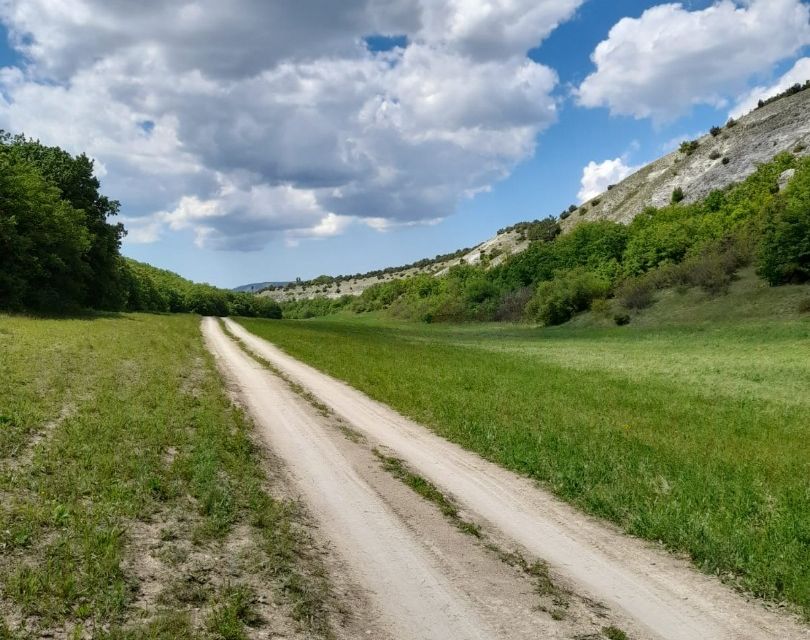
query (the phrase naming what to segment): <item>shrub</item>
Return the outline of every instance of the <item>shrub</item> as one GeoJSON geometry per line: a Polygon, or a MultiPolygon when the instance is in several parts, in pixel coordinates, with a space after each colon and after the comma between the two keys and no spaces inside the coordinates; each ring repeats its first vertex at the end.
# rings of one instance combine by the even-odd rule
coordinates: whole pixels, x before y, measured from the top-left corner
{"type": "Polygon", "coordinates": [[[722,131],[722,129],[721,128],[717,126],[713,126],[710,130],[710,134],[714,137],[715,137],[719,136],[722,131]]]}
{"type": "Polygon", "coordinates": [[[533,289],[530,287],[522,287],[517,290],[506,292],[502,297],[495,313],[494,319],[500,321],[519,321],[523,317],[525,308],[533,296],[533,289]]]}
{"type": "Polygon", "coordinates": [[[726,127],[730,129],[736,126],[737,126],[738,122],[734,118],[730,118],[727,122],[726,127]]]}
{"type": "Polygon", "coordinates": [[[673,286],[681,288],[698,287],[710,295],[718,295],[726,292],[739,268],[751,262],[755,249],[753,241],[749,235],[741,233],[733,237],[728,237],[704,246],[701,250],[689,256],[679,264],[666,265],[647,275],[658,289],[673,286]]]}
{"type": "Polygon", "coordinates": [[[633,309],[638,310],[646,308],[652,305],[654,301],[654,285],[651,279],[647,277],[641,277],[628,280],[621,284],[617,292],[616,296],[622,306],[627,309],[633,309]]]}
{"type": "Polygon", "coordinates": [[[799,143],[793,150],[794,154],[798,154],[802,152],[807,148],[805,144],[799,143]]]}
{"type": "Polygon", "coordinates": [[[672,204],[676,204],[682,202],[685,198],[685,193],[681,187],[676,187],[672,193],[671,200],[672,204]]]}
{"type": "Polygon", "coordinates": [[[775,197],[766,209],[766,224],[760,251],[760,262],[758,273],[772,285],[794,282],[805,282],[810,280],[810,165],[805,164],[795,175],[783,193],[775,197]]]}
{"type": "Polygon", "coordinates": [[[594,207],[598,206],[599,205],[601,201],[599,198],[596,198],[591,201],[591,206],[594,207]]]}
{"type": "Polygon", "coordinates": [[[528,227],[527,232],[527,236],[530,241],[552,242],[561,232],[561,229],[557,221],[552,216],[545,219],[533,222],[528,227]]]}
{"type": "Polygon", "coordinates": [[[621,314],[616,314],[614,317],[614,321],[617,326],[625,326],[630,324],[631,319],[629,314],[623,313],[621,314]]]}
{"type": "Polygon", "coordinates": [[[693,154],[698,148],[700,144],[698,140],[685,141],[680,144],[679,152],[688,156],[693,154]]]}
{"type": "Polygon", "coordinates": [[[606,298],[598,298],[593,300],[590,307],[591,312],[596,315],[605,316],[610,312],[611,306],[610,301],[606,298]]]}
{"type": "Polygon", "coordinates": [[[733,254],[722,252],[710,252],[688,260],[681,264],[681,273],[684,284],[699,287],[712,296],[727,292],[738,266],[738,262],[733,254]]]}
{"type": "Polygon", "coordinates": [[[727,157],[723,157],[722,162],[723,165],[727,165],[730,163],[730,159],[727,157]]]}
{"type": "Polygon", "coordinates": [[[720,158],[721,158],[721,154],[718,150],[714,150],[709,154],[709,158],[712,160],[716,160],[720,158]]]}
{"type": "Polygon", "coordinates": [[[804,314],[810,313],[810,296],[800,301],[798,307],[798,312],[804,314]]]}
{"type": "Polygon", "coordinates": [[[568,218],[571,214],[570,212],[566,210],[561,213],[559,217],[560,220],[564,220],[568,218]]]}
{"type": "Polygon", "coordinates": [[[596,273],[588,271],[583,268],[579,267],[569,271],[560,273],[552,280],[540,283],[526,308],[526,315],[531,319],[539,321],[547,326],[561,324],[567,321],[576,313],[587,310],[593,300],[607,295],[610,290],[610,283],[608,279],[596,273]]]}

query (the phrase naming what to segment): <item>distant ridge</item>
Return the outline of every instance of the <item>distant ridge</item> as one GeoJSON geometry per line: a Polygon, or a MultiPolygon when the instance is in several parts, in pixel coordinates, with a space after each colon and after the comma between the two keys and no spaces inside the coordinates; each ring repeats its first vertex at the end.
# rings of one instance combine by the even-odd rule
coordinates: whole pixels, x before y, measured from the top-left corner
{"type": "Polygon", "coordinates": [[[257,292],[269,286],[284,286],[288,284],[288,281],[274,281],[272,282],[261,282],[246,284],[233,288],[232,291],[237,292],[257,292]]]}

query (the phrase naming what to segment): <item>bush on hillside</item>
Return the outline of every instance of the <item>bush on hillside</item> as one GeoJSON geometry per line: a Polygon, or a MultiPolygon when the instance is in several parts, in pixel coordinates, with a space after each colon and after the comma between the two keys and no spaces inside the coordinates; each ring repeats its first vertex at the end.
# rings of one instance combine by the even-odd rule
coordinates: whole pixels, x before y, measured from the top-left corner
{"type": "Polygon", "coordinates": [[[765,226],[760,251],[760,260],[758,273],[772,285],[806,282],[810,280],[810,163],[804,161],[783,193],[775,197],[765,211],[765,226]]]}
{"type": "Polygon", "coordinates": [[[610,280],[599,274],[579,267],[569,271],[561,273],[554,279],[538,285],[534,295],[526,307],[526,317],[531,320],[538,321],[547,326],[556,325],[566,322],[576,313],[587,310],[595,299],[605,297],[610,291],[610,280]]]}
{"type": "Polygon", "coordinates": [[[650,278],[644,277],[637,277],[626,280],[617,288],[616,297],[620,304],[627,309],[639,310],[647,308],[653,304],[654,298],[655,283],[650,278]]]}
{"type": "Polygon", "coordinates": [[[516,322],[522,319],[524,315],[524,310],[534,294],[533,288],[526,286],[513,291],[507,291],[502,297],[494,316],[494,320],[516,322]]]}
{"type": "Polygon", "coordinates": [[[323,296],[317,296],[312,298],[283,302],[280,309],[281,316],[287,319],[307,319],[331,315],[340,311],[350,306],[356,300],[351,296],[347,295],[339,298],[330,298],[323,296]]]}
{"type": "Polygon", "coordinates": [[[526,235],[529,241],[551,242],[561,233],[561,229],[557,220],[551,216],[535,222],[528,227],[526,235]]]}
{"type": "Polygon", "coordinates": [[[718,295],[726,293],[740,265],[736,255],[732,252],[714,251],[709,251],[700,255],[689,258],[680,265],[673,271],[678,275],[682,285],[699,287],[706,293],[710,295],[718,295]]]}
{"type": "Polygon", "coordinates": [[[699,222],[696,211],[690,207],[669,207],[660,210],[648,209],[634,219],[629,226],[630,237],[622,257],[624,275],[635,276],[654,269],[665,263],[676,263],[681,261],[695,242],[699,240],[699,222]]]}
{"type": "Polygon", "coordinates": [[[672,191],[671,202],[673,204],[677,204],[681,202],[685,199],[685,195],[684,191],[681,187],[677,187],[672,191]]]}
{"type": "Polygon", "coordinates": [[[614,321],[617,326],[625,326],[630,324],[631,318],[629,314],[625,313],[621,313],[614,316],[614,321]]]}
{"type": "Polygon", "coordinates": [[[754,248],[750,234],[742,231],[734,236],[694,246],[690,253],[683,260],[663,263],[655,269],[624,281],[617,289],[616,297],[625,308],[640,310],[653,304],[655,290],[673,287],[682,288],[699,287],[705,292],[711,295],[726,293],[739,268],[751,263],[754,248]]]}

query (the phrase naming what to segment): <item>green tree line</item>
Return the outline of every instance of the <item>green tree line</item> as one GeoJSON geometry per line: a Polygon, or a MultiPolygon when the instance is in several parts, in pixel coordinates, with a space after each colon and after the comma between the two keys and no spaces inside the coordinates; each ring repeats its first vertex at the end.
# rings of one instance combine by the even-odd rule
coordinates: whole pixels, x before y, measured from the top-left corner
{"type": "Polygon", "coordinates": [[[120,253],[121,241],[125,234],[124,226],[111,220],[119,211],[121,205],[100,193],[100,184],[94,173],[93,161],[84,154],[74,156],[59,148],[46,146],[35,140],[0,132],[0,309],[46,312],[66,312],[90,309],[117,311],[190,312],[208,315],[234,315],[280,317],[280,309],[274,301],[244,293],[235,293],[208,285],[192,283],[176,274],[125,258],[120,253]]]}
{"type": "Polygon", "coordinates": [[[285,317],[312,317],[346,309],[358,312],[385,310],[398,317],[428,321],[528,320],[550,325],[563,323],[577,313],[589,309],[597,301],[616,296],[629,311],[652,304],[654,290],[670,286],[698,286],[711,295],[724,292],[741,266],[755,262],[759,275],[772,285],[810,281],[810,161],[785,152],[761,167],[745,181],[714,193],[694,204],[678,202],[662,208],[648,208],[627,225],[607,221],[583,222],[561,236],[548,223],[527,249],[495,267],[456,265],[443,278],[423,275],[376,284],[355,298],[304,300],[282,304],[285,317]],[[787,169],[796,172],[784,190],[779,189],[779,179],[787,169]]]}

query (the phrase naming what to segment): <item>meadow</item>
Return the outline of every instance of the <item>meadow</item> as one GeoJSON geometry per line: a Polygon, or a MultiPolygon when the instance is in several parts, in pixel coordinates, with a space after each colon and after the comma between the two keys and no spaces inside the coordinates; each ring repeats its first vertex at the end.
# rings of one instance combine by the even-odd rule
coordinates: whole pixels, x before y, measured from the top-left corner
{"type": "Polygon", "coordinates": [[[544,328],[504,324],[436,325],[395,321],[380,315],[342,315],[303,321],[239,320],[247,329],[274,342],[287,352],[346,382],[484,457],[533,478],[559,496],[588,512],[612,521],[631,534],[655,541],[675,552],[687,554],[697,566],[752,595],[793,605],[807,618],[810,613],[810,317],[798,311],[810,294],[808,285],[771,289],[748,272],[721,298],[711,298],[695,290],[663,292],[657,305],[635,317],[629,326],[616,327],[609,316],[589,313],[562,327],[544,328]]]}
{"type": "Polygon", "coordinates": [[[297,627],[319,637],[329,637],[329,586],[298,502],[286,497],[284,486],[251,438],[251,423],[232,404],[200,337],[199,317],[190,315],[93,314],[73,319],[41,319],[0,314],[0,638],[87,637],[114,639],[166,638],[245,638],[253,625],[288,634],[297,627]]]}

